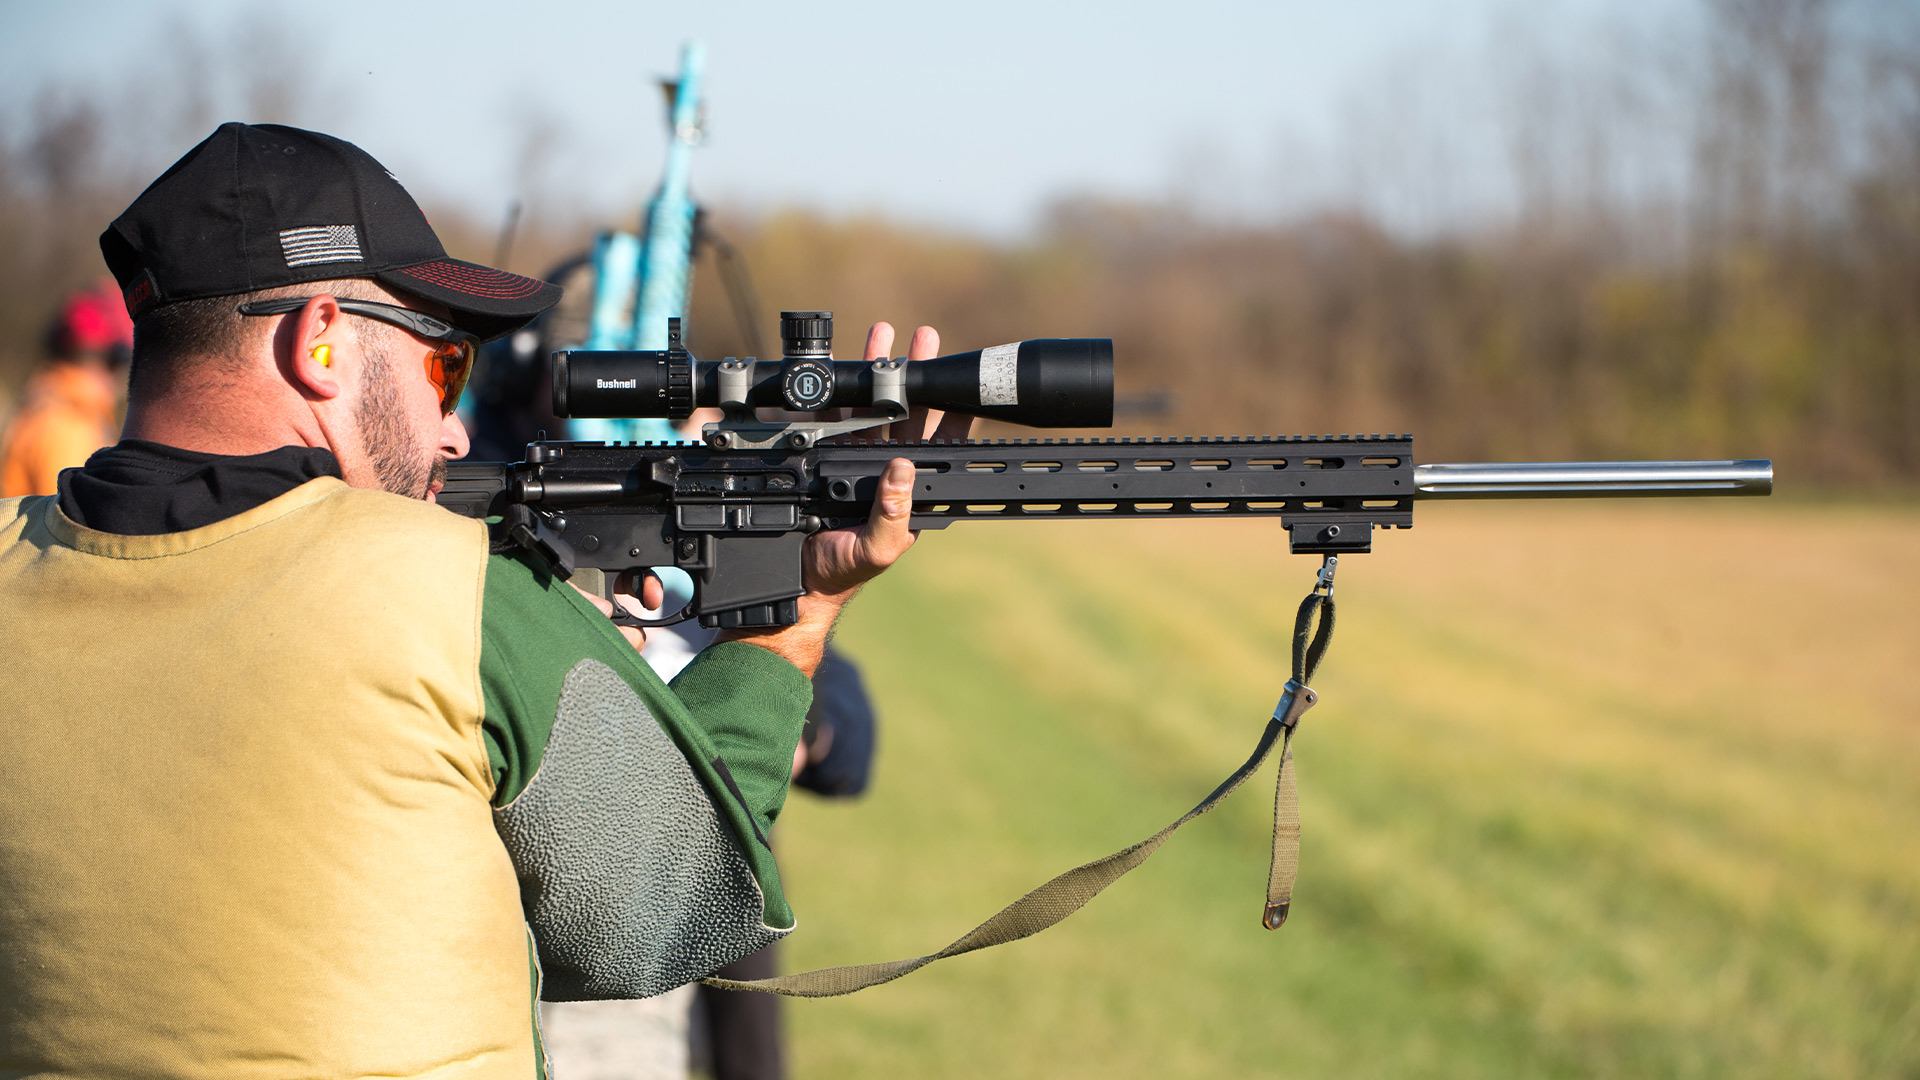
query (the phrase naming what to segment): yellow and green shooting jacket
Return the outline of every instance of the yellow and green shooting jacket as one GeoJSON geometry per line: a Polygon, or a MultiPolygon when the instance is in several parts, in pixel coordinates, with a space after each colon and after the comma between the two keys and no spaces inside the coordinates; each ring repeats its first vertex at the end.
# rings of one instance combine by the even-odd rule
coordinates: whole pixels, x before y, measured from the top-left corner
{"type": "Polygon", "coordinates": [[[78,526],[52,497],[0,501],[0,740],[9,748],[0,781],[0,1077],[528,1077],[542,1073],[535,1000],[646,996],[691,980],[786,933],[794,925],[764,836],[778,813],[810,688],[791,664],[743,642],[709,648],[668,690],[600,614],[530,561],[489,552],[486,528],[435,506],[318,477],[228,519],[180,532],[127,536],[78,526]]]}

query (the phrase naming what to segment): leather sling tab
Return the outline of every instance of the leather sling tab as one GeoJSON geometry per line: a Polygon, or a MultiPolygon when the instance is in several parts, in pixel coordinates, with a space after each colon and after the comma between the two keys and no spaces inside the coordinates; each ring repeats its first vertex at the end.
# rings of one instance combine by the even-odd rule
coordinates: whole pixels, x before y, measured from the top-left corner
{"type": "MultiPolygon", "coordinates": [[[[1288,916],[1298,865],[1300,829],[1297,777],[1291,752],[1291,738],[1304,707],[1283,716],[1289,699],[1284,696],[1274,716],[1287,727],[1276,777],[1272,856],[1262,925],[1271,931],[1282,927],[1288,916]]],[[[1330,641],[1334,619],[1334,604],[1331,596],[1330,575],[1323,575],[1326,593],[1317,588],[1304,599],[1297,615],[1293,646],[1293,676],[1287,685],[1291,692],[1296,686],[1307,695],[1310,707],[1313,692],[1304,685],[1316,671],[1330,641]],[[1309,629],[1317,611],[1320,625],[1309,640],[1309,629]]]]}

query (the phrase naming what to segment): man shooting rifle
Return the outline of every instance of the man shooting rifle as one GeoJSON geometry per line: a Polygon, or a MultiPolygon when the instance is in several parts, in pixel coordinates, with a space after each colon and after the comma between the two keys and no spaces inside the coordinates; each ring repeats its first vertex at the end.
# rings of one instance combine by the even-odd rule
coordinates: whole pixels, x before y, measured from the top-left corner
{"type": "MultiPolygon", "coordinates": [[[[888,469],[864,525],[809,537],[797,623],[725,633],[667,688],[634,653],[641,636],[524,552],[491,552],[486,526],[430,505],[468,441],[454,412],[479,341],[509,333],[558,301],[556,286],[450,259],[410,196],[376,160],[341,139],[285,127],[226,124],[167,170],[100,237],[136,324],[124,439],[61,476],[57,495],[0,502],[0,675],[13,692],[0,724],[10,756],[0,795],[0,1073],[105,1076],[540,1076],[536,1000],[644,996],[688,982],[789,932],[795,924],[765,837],[781,810],[813,672],[836,616],[857,590],[910,547],[911,465],[888,469]]],[[[869,358],[885,357],[893,334],[882,323],[869,340],[869,358]]],[[[931,357],[938,339],[922,327],[911,354],[931,357]]]]}

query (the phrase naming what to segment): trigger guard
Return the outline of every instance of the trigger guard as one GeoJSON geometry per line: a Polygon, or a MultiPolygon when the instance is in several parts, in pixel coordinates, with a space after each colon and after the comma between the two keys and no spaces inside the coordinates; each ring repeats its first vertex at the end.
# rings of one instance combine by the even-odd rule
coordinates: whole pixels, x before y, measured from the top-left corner
{"type": "Polygon", "coordinates": [[[685,605],[672,615],[654,619],[645,619],[633,615],[615,600],[614,604],[614,613],[609,617],[615,625],[643,629],[672,626],[695,618],[695,600],[690,598],[685,605]]]}
{"type": "MultiPolygon", "coordinates": [[[[696,617],[695,609],[700,593],[700,585],[695,581],[693,585],[693,594],[682,607],[672,614],[650,619],[633,615],[613,596],[606,597],[614,608],[610,620],[617,626],[644,629],[666,627],[691,620],[696,617]]],[[[612,586],[613,578],[608,577],[609,592],[615,591],[612,586]]]]}

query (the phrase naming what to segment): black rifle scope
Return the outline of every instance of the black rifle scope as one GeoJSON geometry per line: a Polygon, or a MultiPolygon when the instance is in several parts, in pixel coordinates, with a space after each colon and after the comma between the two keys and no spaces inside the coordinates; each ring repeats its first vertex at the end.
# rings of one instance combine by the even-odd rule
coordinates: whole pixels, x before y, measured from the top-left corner
{"type": "MultiPolygon", "coordinates": [[[[1114,410],[1111,339],[1036,339],[900,365],[900,392],[910,406],[934,408],[1035,427],[1110,427],[1114,410]]],[[[674,319],[668,349],[660,351],[565,351],[553,353],[553,411],[560,417],[655,417],[681,420],[698,407],[723,405],[721,364],[698,361],[682,346],[674,319]]],[[[783,359],[745,361],[745,406],[807,412],[836,408],[871,408],[877,379],[884,383],[890,371],[876,372],[874,363],[831,359],[832,313],[782,312],[783,359]]]]}

